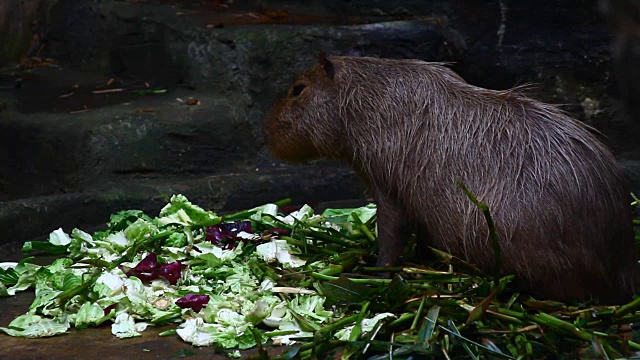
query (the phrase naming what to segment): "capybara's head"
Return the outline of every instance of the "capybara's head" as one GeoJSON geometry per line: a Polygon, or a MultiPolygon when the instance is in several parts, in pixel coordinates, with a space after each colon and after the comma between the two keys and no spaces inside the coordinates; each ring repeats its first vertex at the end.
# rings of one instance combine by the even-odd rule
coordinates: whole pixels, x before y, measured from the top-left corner
{"type": "Polygon", "coordinates": [[[264,116],[263,129],[265,143],[274,156],[283,160],[295,162],[301,162],[324,157],[334,157],[338,153],[341,142],[342,127],[338,112],[338,92],[334,84],[336,68],[333,62],[322,53],[318,56],[320,62],[298,76],[288,90],[286,96],[278,100],[264,116]]]}

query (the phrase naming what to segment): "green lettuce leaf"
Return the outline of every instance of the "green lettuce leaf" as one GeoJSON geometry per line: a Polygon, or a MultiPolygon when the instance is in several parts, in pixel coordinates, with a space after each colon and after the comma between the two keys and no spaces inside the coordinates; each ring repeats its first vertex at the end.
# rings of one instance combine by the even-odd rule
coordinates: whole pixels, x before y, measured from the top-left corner
{"type": "Polygon", "coordinates": [[[127,313],[120,313],[116,318],[112,326],[111,332],[117,337],[122,339],[141,336],[140,332],[144,331],[148,325],[145,323],[135,323],[134,319],[127,313]]]}
{"type": "Polygon", "coordinates": [[[152,219],[139,210],[127,210],[123,211],[119,211],[118,213],[111,215],[108,225],[110,232],[112,233],[124,230],[133,223],[140,219],[148,222],[152,222],[152,219]]]}
{"type": "Polygon", "coordinates": [[[93,303],[86,302],[82,304],[82,305],[75,316],[75,327],[79,329],[85,328],[89,326],[94,326],[99,324],[103,319],[105,315],[103,308],[93,303]]]}
{"type": "Polygon", "coordinates": [[[11,322],[7,328],[0,327],[0,330],[11,336],[31,338],[45,337],[57,335],[65,332],[70,328],[68,320],[64,319],[51,319],[43,318],[37,315],[31,314],[26,314],[18,317],[11,322]]]}
{"type": "Polygon", "coordinates": [[[18,275],[18,279],[14,286],[7,288],[7,293],[11,296],[15,295],[18,292],[23,291],[29,288],[34,286],[36,281],[36,275],[37,271],[41,268],[41,266],[29,263],[33,260],[33,257],[29,257],[24,259],[18,263],[14,269],[18,275]]]}
{"type": "Polygon", "coordinates": [[[160,215],[157,221],[160,226],[165,226],[169,224],[179,224],[185,226],[190,226],[194,225],[203,226],[212,226],[221,222],[221,218],[211,211],[207,211],[196,205],[189,202],[185,196],[181,195],[174,195],[166,206],[161,210],[160,215]]]}

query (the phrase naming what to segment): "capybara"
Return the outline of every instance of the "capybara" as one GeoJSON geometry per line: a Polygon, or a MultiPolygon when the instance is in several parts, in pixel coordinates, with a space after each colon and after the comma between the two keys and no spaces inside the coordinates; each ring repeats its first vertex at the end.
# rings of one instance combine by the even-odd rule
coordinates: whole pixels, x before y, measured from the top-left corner
{"type": "Polygon", "coordinates": [[[482,213],[456,184],[460,180],[476,198],[489,206],[502,251],[502,272],[516,274],[519,289],[542,298],[565,301],[598,299],[601,303],[618,304],[631,300],[636,282],[637,264],[631,217],[630,197],[622,172],[612,154],[581,124],[553,106],[526,97],[517,90],[495,91],[470,85],[443,64],[412,60],[398,60],[362,57],[327,57],[321,54],[318,63],[297,77],[284,98],[277,101],[265,115],[264,134],[266,145],[277,158],[297,162],[320,158],[343,159],[368,183],[378,206],[378,266],[392,266],[398,263],[410,231],[418,231],[420,243],[449,252],[491,273],[496,265],[487,223],[482,213]]]}

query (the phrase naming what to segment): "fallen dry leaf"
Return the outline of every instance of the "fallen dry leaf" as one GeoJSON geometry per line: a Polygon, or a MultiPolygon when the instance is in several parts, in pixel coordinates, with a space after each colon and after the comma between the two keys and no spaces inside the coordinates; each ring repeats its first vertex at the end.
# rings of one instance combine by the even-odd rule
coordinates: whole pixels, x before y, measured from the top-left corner
{"type": "Polygon", "coordinates": [[[146,107],[142,109],[136,109],[135,113],[143,113],[154,112],[154,109],[151,107],[146,107]]]}

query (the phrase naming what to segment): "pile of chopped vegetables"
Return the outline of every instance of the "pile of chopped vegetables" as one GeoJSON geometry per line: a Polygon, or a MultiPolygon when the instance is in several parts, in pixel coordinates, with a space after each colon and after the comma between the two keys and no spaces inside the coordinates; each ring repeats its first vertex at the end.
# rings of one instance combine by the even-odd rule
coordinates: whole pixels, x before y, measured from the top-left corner
{"type": "Polygon", "coordinates": [[[367,266],[375,261],[376,211],[374,204],[354,209],[328,209],[317,215],[307,204],[288,214],[282,213],[278,202],[222,217],[191,203],[183,195],[175,195],[154,219],[137,210],[122,211],[112,215],[107,230],[92,235],[75,228],[69,235],[61,229],[52,232],[48,241],[24,243],[23,252],[47,252],[61,256],[48,267],[32,264],[33,256],[16,263],[0,263],[0,296],[10,296],[32,287],[36,297],[28,311],[0,330],[8,335],[33,338],[67,333],[72,326],[79,329],[110,323],[112,333],[119,338],[137,337],[148,327],[175,323],[175,329],[160,334],[177,337],[196,346],[216,346],[228,350],[228,356],[241,356],[237,350],[268,345],[291,345],[281,358],[407,359],[419,356],[442,358],[518,358],[595,357],[614,358],[640,352],[640,344],[633,341],[632,323],[640,320],[640,298],[618,308],[579,303],[570,305],[535,299],[513,291],[509,286],[512,276],[490,277],[453,256],[436,250],[429,266],[408,264],[387,270],[393,277],[379,277],[381,269],[367,266]]]}

